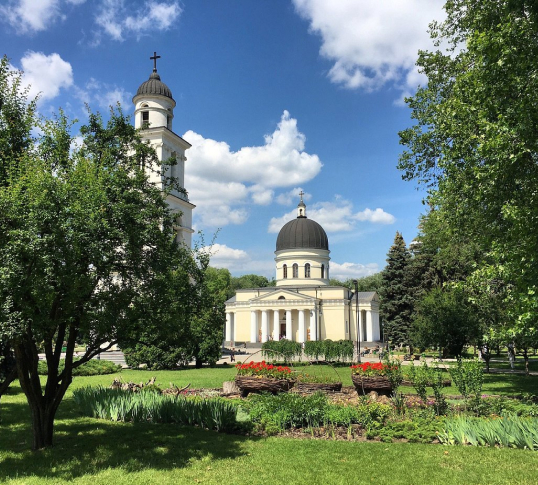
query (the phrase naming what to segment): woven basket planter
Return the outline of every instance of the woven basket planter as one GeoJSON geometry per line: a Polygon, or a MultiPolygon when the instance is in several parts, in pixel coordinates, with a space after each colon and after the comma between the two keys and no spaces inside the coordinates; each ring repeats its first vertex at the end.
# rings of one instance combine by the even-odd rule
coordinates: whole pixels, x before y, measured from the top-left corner
{"type": "Polygon", "coordinates": [[[392,391],[392,386],[390,381],[387,377],[381,376],[363,376],[352,374],[352,381],[358,394],[363,395],[373,391],[377,392],[380,395],[389,395],[392,391]]]}
{"type": "Polygon", "coordinates": [[[318,391],[333,392],[337,392],[341,391],[342,387],[342,382],[334,383],[309,383],[299,382],[294,385],[294,390],[305,393],[314,393],[318,391]]]}
{"type": "Polygon", "coordinates": [[[241,391],[241,396],[245,397],[252,392],[261,392],[265,391],[274,394],[281,392],[288,392],[294,385],[294,381],[285,379],[262,378],[250,376],[235,376],[235,382],[241,391]]]}

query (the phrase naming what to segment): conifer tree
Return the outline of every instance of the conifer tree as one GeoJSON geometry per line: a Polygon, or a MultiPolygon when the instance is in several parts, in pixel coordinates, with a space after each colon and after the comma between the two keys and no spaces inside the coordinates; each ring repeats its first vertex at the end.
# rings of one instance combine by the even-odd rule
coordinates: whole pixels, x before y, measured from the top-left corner
{"type": "Polygon", "coordinates": [[[387,255],[387,265],[382,273],[383,283],[380,289],[381,307],[381,316],[384,322],[385,338],[394,345],[411,345],[410,334],[411,320],[413,309],[413,299],[410,293],[409,266],[411,259],[411,255],[401,234],[397,232],[393,243],[387,255]]]}

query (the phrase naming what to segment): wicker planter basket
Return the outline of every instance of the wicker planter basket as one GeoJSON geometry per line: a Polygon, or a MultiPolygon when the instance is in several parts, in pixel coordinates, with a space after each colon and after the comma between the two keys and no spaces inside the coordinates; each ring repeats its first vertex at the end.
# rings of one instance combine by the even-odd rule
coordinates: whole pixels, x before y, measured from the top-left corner
{"type": "Polygon", "coordinates": [[[294,381],[285,379],[262,378],[250,376],[235,376],[235,384],[240,388],[242,397],[246,397],[251,392],[260,392],[264,391],[273,393],[274,394],[281,392],[288,392],[294,385],[294,381]]]}
{"type": "Polygon", "coordinates": [[[314,393],[318,391],[335,392],[339,392],[342,388],[342,382],[334,383],[309,383],[299,382],[294,385],[294,390],[305,393],[314,393]]]}
{"type": "Polygon", "coordinates": [[[368,393],[374,391],[381,395],[389,395],[392,391],[392,386],[390,381],[387,377],[381,376],[363,376],[352,374],[352,380],[355,387],[359,395],[367,394],[368,393]]]}

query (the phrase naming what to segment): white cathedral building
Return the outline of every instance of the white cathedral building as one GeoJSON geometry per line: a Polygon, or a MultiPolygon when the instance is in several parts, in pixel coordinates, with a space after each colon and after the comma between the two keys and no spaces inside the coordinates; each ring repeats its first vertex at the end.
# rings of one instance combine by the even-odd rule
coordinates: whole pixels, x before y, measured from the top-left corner
{"type": "Polygon", "coordinates": [[[192,146],[173,131],[172,125],[176,103],[168,86],[162,82],[156,67],[156,61],[160,57],[155,54],[151,58],[154,62],[154,67],[149,79],[141,84],[133,98],[133,102],[135,106],[135,128],[141,129],[140,134],[143,140],[149,141],[155,150],[160,162],[174,157],[177,163],[170,168],[170,173],[162,175],[155,173],[150,173],[150,180],[156,185],[164,188],[165,177],[174,177],[183,190],[173,190],[167,197],[167,202],[173,212],[178,214],[176,219],[178,240],[190,248],[192,241],[192,210],[196,207],[189,200],[184,185],[185,164],[186,160],[185,151],[192,146]]]}
{"type": "Polygon", "coordinates": [[[276,242],[275,260],[276,264],[276,287],[244,289],[237,290],[236,295],[226,302],[225,343],[232,345],[237,342],[261,343],[284,338],[302,343],[310,340],[343,339],[371,343],[380,341],[379,300],[376,292],[364,292],[354,293],[346,287],[330,286],[329,274],[330,262],[328,237],[321,225],[307,217],[306,208],[302,198],[297,207],[297,218],[285,224],[279,232],[276,242]]]}

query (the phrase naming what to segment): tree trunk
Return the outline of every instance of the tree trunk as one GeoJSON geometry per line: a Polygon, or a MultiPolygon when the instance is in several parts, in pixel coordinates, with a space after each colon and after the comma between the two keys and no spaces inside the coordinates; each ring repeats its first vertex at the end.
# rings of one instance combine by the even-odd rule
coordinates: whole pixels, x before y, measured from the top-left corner
{"type": "Polygon", "coordinates": [[[203,362],[202,360],[197,357],[195,359],[195,368],[200,369],[198,368],[202,368],[203,362]]]}
{"type": "Polygon", "coordinates": [[[55,412],[37,405],[38,406],[31,405],[33,440],[32,449],[37,450],[53,446],[53,435],[55,412]]]}
{"type": "Polygon", "coordinates": [[[526,348],[524,351],[525,370],[525,375],[528,376],[529,376],[529,360],[528,351],[526,348]]]}
{"type": "Polygon", "coordinates": [[[6,377],[4,381],[0,384],[0,399],[2,396],[7,390],[12,382],[16,379],[17,375],[17,369],[15,366],[11,371],[6,377]]]}

